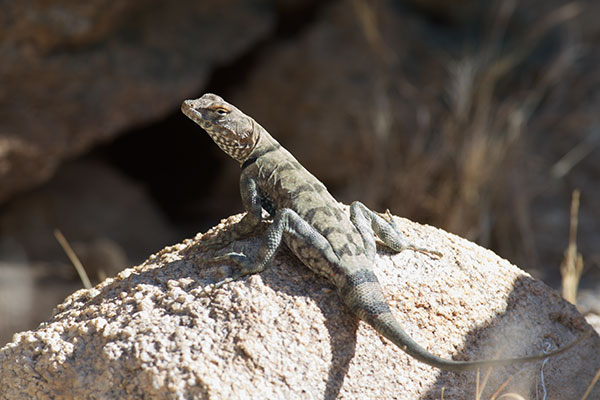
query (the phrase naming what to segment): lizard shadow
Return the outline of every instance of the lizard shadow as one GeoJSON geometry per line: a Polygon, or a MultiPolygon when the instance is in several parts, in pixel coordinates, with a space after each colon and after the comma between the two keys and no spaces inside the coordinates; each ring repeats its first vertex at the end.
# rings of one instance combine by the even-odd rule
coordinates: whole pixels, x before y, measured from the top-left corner
{"type": "MultiPolygon", "coordinates": [[[[456,360],[488,360],[502,358],[516,358],[556,350],[568,345],[582,335],[593,331],[593,336],[578,345],[579,354],[589,353],[600,347],[600,338],[571,304],[562,299],[557,292],[549,291],[545,284],[526,275],[520,275],[512,284],[512,289],[506,300],[506,308],[492,317],[480,322],[464,336],[464,345],[458,349],[452,358],[456,360]]],[[[342,303],[333,285],[323,278],[317,276],[295,258],[288,249],[279,251],[278,257],[287,257],[279,263],[293,268],[276,267],[281,271],[263,276],[263,282],[274,290],[294,296],[305,296],[311,298],[322,311],[330,337],[331,358],[324,399],[334,399],[338,397],[347,374],[349,365],[356,354],[357,332],[359,321],[342,303]],[[331,288],[332,294],[323,297],[323,288],[331,288]],[[294,280],[302,281],[304,285],[290,285],[294,280]]],[[[535,362],[519,363],[480,372],[480,380],[487,374],[480,390],[484,398],[490,398],[509,379],[514,390],[527,396],[531,392],[542,395],[541,379],[549,393],[560,390],[565,384],[580,388],[570,393],[569,398],[580,398],[583,391],[600,367],[600,354],[575,369],[564,362],[558,367],[549,364],[542,375],[542,360],[535,362]]],[[[452,392],[469,394],[470,398],[476,398],[477,378],[476,371],[456,372],[435,369],[437,377],[435,382],[422,398],[429,399],[452,398],[452,392]]],[[[410,363],[420,363],[391,345],[395,357],[410,357],[410,363]]],[[[563,360],[578,359],[575,352],[565,356],[563,360]]],[[[454,301],[458,308],[460,299],[455,297],[454,301]]],[[[557,362],[550,358],[547,363],[557,362]]]]}
{"type": "Polygon", "coordinates": [[[281,266],[275,267],[278,271],[263,276],[263,282],[275,291],[296,297],[309,297],[321,311],[324,318],[324,324],[329,334],[331,356],[323,399],[337,399],[344,382],[350,363],[355,356],[357,333],[359,321],[342,302],[336,290],[335,286],[326,279],[317,275],[300,262],[287,247],[283,247],[278,251],[277,260],[281,266]]]}

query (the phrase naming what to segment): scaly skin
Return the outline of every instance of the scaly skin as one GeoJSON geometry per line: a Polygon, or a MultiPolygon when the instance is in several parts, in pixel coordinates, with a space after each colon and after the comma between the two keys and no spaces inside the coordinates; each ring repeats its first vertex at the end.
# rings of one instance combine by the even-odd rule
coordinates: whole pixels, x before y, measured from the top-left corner
{"type": "Polygon", "coordinates": [[[359,202],[352,202],[349,217],[320,181],[310,173],[259,124],[234,106],[213,94],[205,94],[199,99],[183,101],[182,112],[203,128],[223,151],[240,163],[242,169],[240,183],[242,201],[247,213],[229,234],[206,246],[220,247],[252,233],[262,221],[262,209],[267,210],[274,222],[268,227],[255,259],[251,260],[242,253],[229,253],[214,260],[235,263],[238,268],[236,274],[214,285],[217,287],[246,275],[261,272],[269,265],[282,241],[312,271],[329,279],[337,288],[344,303],[358,316],[412,357],[431,366],[454,371],[466,370],[540,360],[564,352],[579,342],[583,337],[567,346],[551,353],[519,358],[477,361],[458,361],[443,359],[430,353],[407,335],[393,316],[372,267],[376,253],[375,234],[391,249],[399,252],[406,249],[435,253],[421,248],[416,248],[405,241],[392,219],[386,220],[359,202]]]}

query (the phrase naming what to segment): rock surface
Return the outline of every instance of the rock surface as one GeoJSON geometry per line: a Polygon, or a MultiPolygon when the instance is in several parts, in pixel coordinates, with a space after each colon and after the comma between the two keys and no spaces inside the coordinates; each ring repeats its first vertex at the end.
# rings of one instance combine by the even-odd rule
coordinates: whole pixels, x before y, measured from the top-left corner
{"type": "Polygon", "coordinates": [[[51,316],[53,308],[69,294],[83,286],[73,267],[54,236],[53,231],[59,228],[74,249],[92,282],[96,283],[108,276],[113,276],[128,266],[135,265],[168,243],[177,242],[180,237],[142,187],[105,164],[80,160],[63,165],[58,174],[45,184],[20,196],[18,201],[11,201],[4,205],[0,218],[0,345],[6,344],[15,332],[32,328],[51,316]]]}
{"type": "MultiPolygon", "coordinates": [[[[175,219],[182,237],[206,228],[221,217],[240,210],[238,187],[239,169],[231,160],[226,161],[228,177],[219,163],[227,157],[192,123],[177,111],[181,100],[210,90],[222,94],[262,123],[344,202],[359,199],[377,210],[388,208],[417,220],[439,226],[491,248],[558,288],[558,269],[569,229],[569,195],[575,187],[582,190],[579,243],[586,264],[581,293],[598,293],[600,275],[598,245],[600,238],[600,186],[597,182],[599,138],[597,86],[600,2],[559,0],[504,2],[418,0],[346,1],[304,0],[197,2],[122,1],[118,2],[37,1],[3,3],[0,23],[0,213],[13,217],[11,203],[23,203],[20,190],[47,178],[66,158],[75,157],[93,147],[104,163],[117,167],[146,187],[169,218],[175,219]]],[[[18,330],[33,328],[41,320],[22,312],[24,306],[40,304],[39,298],[23,298],[40,291],[50,279],[33,279],[42,284],[32,291],[30,272],[16,270],[34,258],[10,240],[0,244],[0,291],[10,299],[16,278],[22,283],[20,307],[0,303],[0,331],[10,332],[17,316],[36,323],[18,330]]],[[[22,221],[13,218],[12,229],[19,229],[35,219],[38,201],[32,201],[30,209],[21,208],[22,221]]],[[[107,250],[106,241],[82,250],[80,257],[95,260],[107,250]]],[[[134,246],[155,232],[128,222],[136,231],[134,246]]],[[[60,251],[50,235],[34,242],[60,251]]],[[[586,296],[580,304],[597,309],[598,298],[586,296]]],[[[97,202],[96,216],[106,213],[105,203],[97,202]]],[[[15,236],[2,225],[0,235],[15,236]]]]}
{"type": "Polygon", "coordinates": [[[265,34],[272,25],[272,10],[260,0],[247,1],[203,2],[188,0],[173,2],[131,0],[116,2],[97,0],[83,3],[66,0],[49,2],[38,0],[31,2],[3,2],[0,25],[0,138],[0,203],[16,191],[30,187],[48,178],[63,159],[81,154],[96,144],[116,136],[121,130],[164,115],[178,106],[182,99],[194,94],[206,81],[208,75],[215,65],[232,59],[265,34]]]}
{"type": "MultiPolygon", "coordinates": [[[[333,286],[304,267],[286,250],[280,251],[272,267],[258,275],[239,280],[203,296],[203,287],[227,274],[227,267],[207,267],[196,247],[203,235],[162,250],[138,267],[128,269],[90,290],[77,291],[58,307],[52,319],[33,330],[17,334],[12,342],[0,349],[1,398],[135,398],[287,398],[353,399],[358,398],[440,399],[460,399],[475,398],[475,372],[455,373],[440,371],[411,359],[364,323],[358,323],[341,304],[333,286]]],[[[562,300],[558,294],[490,251],[449,233],[401,219],[399,225],[410,241],[441,251],[444,256],[438,260],[409,251],[393,255],[381,248],[374,267],[394,312],[408,333],[436,355],[461,359],[507,357],[538,353],[547,346],[563,346],[581,334],[593,330],[573,306],[562,300]]],[[[532,399],[538,394],[541,368],[549,398],[580,398],[600,365],[600,338],[595,334],[567,353],[547,361],[493,369],[484,386],[484,398],[488,398],[507,378],[513,377],[502,393],[513,392],[532,399]]],[[[211,234],[216,234],[241,218],[237,215],[223,222],[211,234]]],[[[246,241],[250,249],[256,249],[257,238],[246,241]]],[[[600,397],[600,386],[589,397],[600,397]]]]}

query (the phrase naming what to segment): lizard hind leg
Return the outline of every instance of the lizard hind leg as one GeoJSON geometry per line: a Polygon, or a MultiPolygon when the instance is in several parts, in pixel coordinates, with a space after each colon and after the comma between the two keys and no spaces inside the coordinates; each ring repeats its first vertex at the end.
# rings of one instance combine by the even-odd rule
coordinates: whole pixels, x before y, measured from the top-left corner
{"type": "Polygon", "coordinates": [[[386,211],[385,218],[382,217],[368,208],[363,204],[355,200],[351,205],[350,210],[351,215],[350,218],[352,222],[358,230],[363,238],[368,253],[370,257],[375,254],[375,244],[374,233],[378,236],[387,247],[398,252],[408,249],[441,257],[441,253],[426,248],[418,247],[407,241],[389,211],[386,211]]]}

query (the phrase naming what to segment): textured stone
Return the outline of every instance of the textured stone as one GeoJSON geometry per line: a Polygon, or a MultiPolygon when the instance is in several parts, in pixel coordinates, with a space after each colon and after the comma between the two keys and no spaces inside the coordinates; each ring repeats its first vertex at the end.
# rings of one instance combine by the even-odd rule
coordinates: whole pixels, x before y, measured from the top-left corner
{"type": "MultiPolygon", "coordinates": [[[[91,290],[79,290],[58,307],[55,316],[35,330],[17,334],[13,342],[0,349],[0,378],[3,398],[33,397],[42,399],[66,396],[77,398],[244,398],[329,398],[352,399],[358,398],[439,399],[458,399],[475,398],[475,372],[453,373],[440,371],[411,359],[364,323],[358,323],[342,305],[332,285],[311,273],[286,251],[280,251],[272,267],[262,273],[231,283],[202,297],[204,285],[222,278],[225,267],[207,267],[195,247],[203,239],[199,237],[162,250],[138,267],[128,269],[91,290]]],[[[374,267],[396,316],[409,334],[436,355],[461,359],[519,356],[540,352],[546,345],[563,346],[585,331],[593,330],[575,308],[543,284],[491,252],[456,236],[400,219],[400,227],[411,240],[444,253],[440,260],[409,251],[394,255],[381,250],[374,267]]],[[[580,398],[600,364],[600,338],[595,334],[567,353],[549,360],[544,367],[544,382],[550,398],[580,398]]],[[[502,393],[514,392],[534,399],[542,362],[493,369],[485,385],[483,398],[488,398],[512,374],[512,380],[502,393]]],[[[217,234],[241,216],[229,218],[209,234],[217,234]]],[[[258,240],[252,238],[245,243],[255,250],[258,240]]],[[[589,398],[597,398],[600,387],[589,398]]]]}
{"type": "Polygon", "coordinates": [[[82,2],[70,0],[52,1],[37,0],[28,2],[3,2],[0,23],[0,152],[0,203],[15,191],[23,189],[48,178],[63,159],[80,154],[94,145],[115,136],[125,128],[159,118],[177,107],[182,98],[190,97],[204,84],[212,68],[235,57],[266,33],[272,23],[272,10],[261,0],[246,1],[202,2],[187,0],[174,2],[129,0],[116,2],[99,0],[82,2]]]}
{"type": "Polygon", "coordinates": [[[52,179],[43,185],[19,196],[18,200],[8,202],[0,215],[0,344],[6,343],[14,332],[33,328],[50,316],[53,308],[82,284],[73,267],[54,236],[54,229],[60,229],[75,251],[92,282],[96,283],[108,276],[113,276],[127,266],[135,265],[145,259],[149,253],[161,248],[167,243],[175,243],[180,237],[142,187],[102,163],[77,161],[64,165],[52,179]]]}

